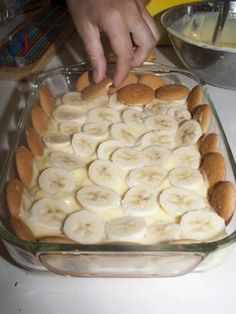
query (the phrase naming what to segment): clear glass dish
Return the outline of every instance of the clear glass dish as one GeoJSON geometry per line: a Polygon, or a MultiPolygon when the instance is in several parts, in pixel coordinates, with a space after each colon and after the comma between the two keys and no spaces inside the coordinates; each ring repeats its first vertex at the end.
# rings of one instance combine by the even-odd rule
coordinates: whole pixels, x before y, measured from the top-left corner
{"type": "MultiPolygon", "coordinates": [[[[8,219],[9,215],[6,203],[6,183],[11,177],[16,177],[15,160],[15,153],[18,146],[24,143],[24,128],[29,125],[30,110],[33,104],[37,103],[39,86],[46,83],[56,97],[66,92],[75,90],[75,83],[80,75],[90,67],[86,62],[67,68],[60,68],[43,73],[33,82],[31,91],[15,132],[15,140],[9,151],[8,155],[2,168],[0,179],[1,184],[0,205],[0,236],[13,259],[21,266],[30,270],[49,271],[68,276],[115,277],[158,277],[177,276],[193,271],[202,271],[214,266],[224,260],[236,241],[236,214],[227,227],[227,237],[213,242],[185,244],[171,242],[149,245],[124,243],[88,245],[32,242],[24,241],[15,236],[8,227],[8,219]]],[[[183,69],[173,68],[156,63],[147,63],[141,67],[131,70],[138,75],[147,72],[152,72],[164,77],[168,83],[185,83],[190,89],[200,82],[193,74],[183,69]]],[[[217,133],[219,141],[219,151],[223,154],[227,168],[227,178],[235,185],[236,177],[236,166],[228,143],[214,106],[205,87],[204,96],[204,102],[211,105],[213,115],[209,131],[217,133]]]]}

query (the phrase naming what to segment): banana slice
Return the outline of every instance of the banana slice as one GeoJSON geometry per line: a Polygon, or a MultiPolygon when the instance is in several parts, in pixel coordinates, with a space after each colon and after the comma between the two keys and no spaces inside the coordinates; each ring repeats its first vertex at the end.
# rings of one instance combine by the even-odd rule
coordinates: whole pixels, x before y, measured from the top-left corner
{"type": "Polygon", "coordinates": [[[200,210],[195,210],[187,213],[183,215],[180,221],[180,225],[181,231],[185,238],[202,241],[207,241],[213,239],[223,233],[225,229],[225,224],[224,219],[212,211],[208,211],[199,209],[200,210]]]}
{"type": "Polygon", "coordinates": [[[108,136],[108,129],[107,125],[106,125],[99,123],[88,123],[83,126],[83,132],[93,137],[94,139],[99,140],[103,140],[107,138],[108,136]]]}
{"type": "Polygon", "coordinates": [[[181,109],[187,109],[186,101],[176,102],[178,101],[173,102],[161,101],[157,99],[155,99],[155,100],[145,106],[145,112],[153,115],[154,114],[167,114],[168,110],[172,109],[170,108],[181,109]]]}
{"type": "Polygon", "coordinates": [[[153,145],[143,149],[143,153],[145,160],[145,165],[148,166],[159,166],[165,164],[170,158],[171,154],[171,150],[168,148],[163,146],[157,145],[153,145]]]}
{"type": "Polygon", "coordinates": [[[116,123],[120,121],[120,113],[116,110],[111,108],[105,107],[98,107],[100,108],[96,108],[89,111],[87,115],[87,122],[96,123],[98,123],[110,125],[114,123],[116,123]]]}
{"type": "Polygon", "coordinates": [[[168,109],[168,105],[165,103],[160,103],[160,101],[156,102],[152,101],[152,102],[146,105],[144,109],[144,113],[145,112],[149,114],[166,114],[168,109]]]}
{"type": "Polygon", "coordinates": [[[143,120],[145,116],[146,115],[142,112],[132,109],[128,109],[123,112],[122,117],[124,122],[129,125],[139,127],[143,126],[143,120]]]}
{"type": "Polygon", "coordinates": [[[186,188],[189,189],[196,189],[202,185],[203,183],[203,179],[202,175],[200,171],[196,169],[185,167],[179,167],[171,170],[168,176],[169,181],[173,186],[186,188]]]}
{"type": "Polygon", "coordinates": [[[149,187],[143,186],[136,186],[131,188],[126,192],[126,193],[123,199],[122,204],[123,207],[126,211],[128,215],[135,216],[144,217],[152,215],[156,213],[158,209],[157,196],[156,192],[149,187]]]}
{"type": "Polygon", "coordinates": [[[117,218],[107,221],[106,225],[105,226],[105,232],[108,239],[114,241],[118,241],[122,242],[129,241],[136,241],[141,240],[144,236],[147,228],[146,223],[144,219],[140,217],[131,217],[127,216],[125,217],[117,218]]]}
{"type": "Polygon", "coordinates": [[[172,187],[163,191],[160,195],[159,200],[161,205],[166,212],[172,216],[176,217],[179,216],[183,215],[185,212],[203,208],[206,206],[206,202],[202,196],[197,193],[193,191],[182,188],[172,187]]]}
{"type": "Polygon", "coordinates": [[[89,209],[98,210],[105,210],[112,209],[116,208],[120,206],[120,196],[112,190],[110,188],[98,186],[96,185],[89,185],[91,186],[86,186],[79,190],[77,194],[77,198],[80,204],[84,207],[89,209]]]}
{"type": "Polygon", "coordinates": [[[61,231],[62,225],[65,219],[68,215],[74,211],[74,209],[67,204],[67,203],[60,200],[49,199],[47,198],[43,198],[34,203],[29,213],[30,213],[30,221],[35,224],[48,229],[55,231],[61,231]]]}
{"type": "Polygon", "coordinates": [[[49,158],[51,162],[51,164],[55,167],[57,167],[65,169],[71,171],[69,170],[74,170],[87,167],[85,161],[78,157],[79,156],[72,155],[68,153],[60,151],[54,151],[56,152],[52,152],[49,154],[49,158]]]}
{"type": "Polygon", "coordinates": [[[80,92],[69,92],[65,93],[62,97],[62,103],[66,105],[70,105],[75,106],[80,105],[81,101],[82,101],[81,94],[80,92]]]}
{"type": "MultiPolygon", "coordinates": [[[[133,146],[136,144],[137,140],[140,135],[140,130],[141,128],[135,128],[132,126],[128,125],[124,123],[117,123],[112,125],[110,130],[110,134],[113,139],[118,141],[121,145],[128,146],[133,146]]],[[[143,128],[142,128],[141,133],[143,132],[143,128]]]]}
{"type": "Polygon", "coordinates": [[[53,111],[53,115],[52,113],[54,119],[59,122],[68,121],[75,121],[81,124],[83,124],[85,121],[85,114],[83,109],[78,106],[66,105],[62,105],[58,107],[53,111]]]}
{"type": "Polygon", "coordinates": [[[75,189],[75,185],[76,183],[73,174],[63,169],[55,167],[50,167],[52,168],[48,168],[41,173],[38,180],[39,185],[42,190],[46,193],[52,195],[56,195],[67,192],[71,192],[75,189]]]}
{"type": "Polygon", "coordinates": [[[185,146],[192,145],[196,144],[200,137],[201,137],[202,133],[201,127],[198,122],[193,120],[188,120],[190,121],[186,121],[180,125],[176,133],[176,140],[177,146],[185,146]]]}
{"type": "Polygon", "coordinates": [[[73,135],[71,144],[76,155],[78,155],[82,157],[89,157],[95,153],[97,142],[92,136],[87,134],[83,132],[80,132],[73,135]]]}
{"type": "Polygon", "coordinates": [[[127,109],[127,105],[122,104],[121,102],[117,100],[117,95],[116,93],[112,95],[111,95],[109,99],[108,105],[112,108],[119,111],[123,111],[123,110],[127,109]]]}
{"type": "Polygon", "coordinates": [[[161,145],[166,147],[172,149],[175,147],[175,135],[166,130],[160,130],[156,131],[151,131],[147,133],[142,136],[141,141],[142,145],[144,148],[152,145],[161,145]]]}
{"type": "Polygon", "coordinates": [[[178,124],[176,120],[173,117],[161,114],[157,115],[156,115],[148,117],[144,120],[144,124],[147,129],[150,130],[162,130],[160,129],[166,130],[169,132],[176,132],[177,128],[178,128],[178,124]]]}
{"type": "Polygon", "coordinates": [[[178,167],[187,167],[191,168],[198,169],[200,165],[200,162],[201,156],[197,148],[193,146],[185,146],[175,149],[172,153],[173,161],[177,168],[178,167]]]}
{"type": "Polygon", "coordinates": [[[107,160],[96,160],[89,166],[88,173],[89,177],[95,184],[107,187],[116,186],[120,183],[120,179],[119,174],[120,171],[111,161],[107,160]]]}
{"type": "Polygon", "coordinates": [[[119,148],[113,153],[111,158],[115,165],[123,169],[131,169],[143,167],[145,163],[145,159],[143,155],[142,151],[138,151],[133,148],[119,148]]]}
{"type": "Polygon", "coordinates": [[[59,128],[60,132],[64,135],[73,135],[75,133],[79,133],[81,130],[81,126],[83,125],[75,121],[64,121],[59,124],[59,128]]]}
{"type": "Polygon", "coordinates": [[[156,222],[148,226],[147,231],[145,235],[145,242],[151,244],[169,241],[172,240],[176,240],[180,238],[180,225],[175,223],[164,223],[156,222]]]}
{"type": "Polygon", "coordinates": [[[118,141],[112,140],[107,140],[109,141],[105,141],[100,144],[99,145],[97,151],[97,155],[99,159],[110,159],[111,156],[113,152],[117,149],[121,147],[121,145],[118,141]]]}
{"type": "Polygon", "coordinates": [[[93,244],[97,243],[103,239],[104,235],[105,224],[102,217],[95,213],[87,210],[82,210],[73,213],[66,219],[63,228],[64,233],[68,238],[73,240],[82,244],[93,244]]]}
{"type": "Polygon", "coordinates": [[[139,169],[135,169],[131,171],[127,179],[128,185],[131,186],[141,185],[153,188],[157,188],[163,181],[167,175],[168,171],[165,168],[161,167],[143,167],[139,169]]]}
{"type": "Polygon", "coordinates": [[[168,115],[174,118],[178,123],[179,124],[183,123],[183,122],[191,119],[191,115],[189,111],[187,109],[181,108],[177,108],[173,107],[168,109],[167,114],[168,115]]]}
{"type": "Polygon", "coordinates": [[[54,132],[46,132],[42,137],[42,139],[46,146],[47,147],[51,149],[58,149],[58,150],[66,148],[71,144],[71,137],[68,135],[66,135],[54,132]]]}

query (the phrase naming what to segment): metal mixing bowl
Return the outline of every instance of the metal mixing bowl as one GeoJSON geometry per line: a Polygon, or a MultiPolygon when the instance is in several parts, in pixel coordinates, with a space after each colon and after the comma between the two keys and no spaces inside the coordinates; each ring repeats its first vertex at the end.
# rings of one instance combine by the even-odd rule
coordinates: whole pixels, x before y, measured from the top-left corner
{"type": "MultiPolygon", "coordinates": [[[[203,1],[190,4],[186,4],[175,7],[164,12],[161,18],[161,22],[163,26],[168,33],[172,44],[179,58],[186,67],[193,72],[204,82],[217,86],[230,89],[236,89],[236,34],[235,37],[235,47],[217,47],[212,44],[194,39],[193,36],[187,37],[185,31],[187,27],[191,27],[191,32],[195,32],[201,25],[199,21],[199,14],[206,13],[210,17],[215,16],[215,26],[217,21],[217,17],[223,1],[203,1]]],[[[230,1],[230,8],[228,18],[226,24],[229,19],[234,22],[236,27],[236,1],[230,1]]],[[[209,38],[213,36],[215,30],[205,28],[204,29],[209,38]]]]}

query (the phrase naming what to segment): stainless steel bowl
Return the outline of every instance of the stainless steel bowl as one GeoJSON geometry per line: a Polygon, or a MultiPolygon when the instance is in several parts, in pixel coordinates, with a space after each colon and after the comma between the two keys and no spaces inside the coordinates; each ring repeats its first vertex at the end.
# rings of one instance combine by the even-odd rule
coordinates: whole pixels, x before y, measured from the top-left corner
{"type": "MultiPolygon", "coordinates": [[[[221,8],[222,1],[202,1],[178,6],[168,10],[163,13],[161,20],[163,26],[168,33],[172,44],[176,53],[184,65],[193,72],[204,82],[217,86],[230,89],[236,89],[236,34],[235,37],[235,47],[214,46],[213,44],[197,40],[192,35],[200,25],[199,18],[199,14],[206,13],[209,17],[215,16],[215,26],[217,21],[217,17],[221,8]],[[190,36],[186,35],[185,29],[191,27],[190,36]]],[[[236,26],[236,1],[230,1],[230,9],[227,21],[235,21],[236,26]]],[[[214,29],[213,25],[211,29],[206,27],[202,30],[207,33],[209,38],[213,38],[214,29]]]]}

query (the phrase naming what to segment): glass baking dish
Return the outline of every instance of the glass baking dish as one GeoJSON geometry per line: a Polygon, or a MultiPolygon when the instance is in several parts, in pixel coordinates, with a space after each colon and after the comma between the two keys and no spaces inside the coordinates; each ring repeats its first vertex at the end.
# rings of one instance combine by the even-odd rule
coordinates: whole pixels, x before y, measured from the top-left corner
{"type": "MultiPolygon", "coordinates": [[[[43,73],[33,82],[31,91],[15,132],[15,140],[10,149],[2,169],[0,179],[1,184],[0,207],[0,236],[13,259],[25,269],[43,271],[48,270],[55,273],[68,276],[109,277],[166,277],[182,275],[192,271],[204,271],[224,261],[228,253],[232,251],[236,238],[236,219],[235,214],[227,228],[227,236],[222,239],[206,243],[200,243],[168,242],[152,245],[129,243],[116,243],[91,245],[35,242],[23,241],[15,236],[8,227],[8,219],[9,215],[6,203],[6,183],[11,177],[16,177],[15,160],[15,153],[18,146],[25,143],[24,130],[29,124],[31,106],[38,102],[38,89],[45,82],[56,97],[68,91],[74,91],[76,82],[79,76],[90,68],[89,63],[82,63],[69,67],[59,68],[43,73]]],[[[182,83],[191,88],[200,83],[197,77],[188,71],[155,63],[146,63],[142,66],[131,70],[135,73],[140,74],[152,72],[164,77],[168,83],[182,83]]],[[[217,133],[219,142],[219,151],[223,154],[227,168],[227,177],[235,186],[236,168],[231,151],[216,111],[205,87],[204,89],[204,103],[210,104],[213,114],[209,131],[217,133]]],[[[115,65],[110,64],[111,68],[115,65]]]]}

